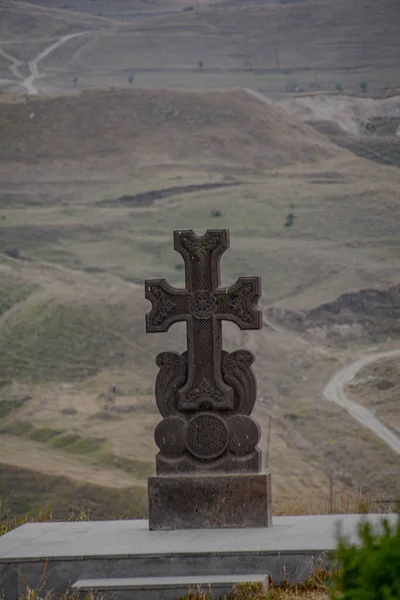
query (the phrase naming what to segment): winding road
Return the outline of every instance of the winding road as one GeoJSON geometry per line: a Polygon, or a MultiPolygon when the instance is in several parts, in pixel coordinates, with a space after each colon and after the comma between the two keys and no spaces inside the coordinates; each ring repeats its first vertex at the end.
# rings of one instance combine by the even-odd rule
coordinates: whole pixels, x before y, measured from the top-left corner
{"type": "Polygon", "coordinates": [[[349,412],[349,414],[363,426],[369,429],[382,440],[395,452],[400,455],[400,437],[393,431],[388,428],[375,417],[371,411],[351,400],[344,394],[344,388],[355,376],[357,372],[367,365],[382,359],[400,355],[400,349],[376,353],[364,357],[346,367],[339,372],[332,378],[323,391],[324,396],[327,400],[335,403],[349,412]]]}
{"type": "Polygon", "coordinates": [[[27,63],[16,58],[3,49],[0,41],[0,55],[11,63],[8,67],[15,79],[0,79],[0,83],[10,83],[19,85],[25,88],[29,95],[38,95],[38,90],[33,82],[37,79],[41,77],[38,67],[39,63],[58,48],[72,39],[91,33],[86,31],[72,34],[64,35],[40,52],[36,57],[29,61],[27,63]],[[25,66],[27,65],[31,74],[26,78],[21,72],[21,67],[25,66]]]}

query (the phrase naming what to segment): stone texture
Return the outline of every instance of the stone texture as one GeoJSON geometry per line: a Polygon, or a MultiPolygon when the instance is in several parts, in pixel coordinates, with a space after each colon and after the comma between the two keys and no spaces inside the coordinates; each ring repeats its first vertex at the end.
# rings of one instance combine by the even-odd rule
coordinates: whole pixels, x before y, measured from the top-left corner
{"type": "Polygon", "coordinates": [[[210,230],[198,237],[192,230],[174,231],[174,249],[182,255],[185,265],[185,289],[172,288],[164,279],[148,280],[145,284],[145,296],[152,304],[152,309],[146,316],[146,331],[150,333],[166,332],[173,323],[184,321],[187,327],[187,351],[182,354],[169,351],[160,353],[156,358],[159,369],[155,389],[157,406],[164,420],[156,427],[155,440],[159,450],[156,460],[156,475],[231,473],[259,473],[261,469],[260,453],[257,447],[260,436],[259,426],[250,416],[256,400],[256,381],[251,367],[254,361],[254,355],[246,349],[228,353],[222,349],[222,320],[233,321],[242,330],[260,329],[262,325],[262,312],[255,307],[261,293],[261,285],[259,277],[241,277],[229,288],[220,288],[220,258],[229,246],[229,232],[225,230],[210,230]]]}
{"type": "Polygon", "coordinates": [[[269,527],[272,523],[271,479],[269,474],[214,475],[154,477],[149,479],[148,484],[149,508],[149,526],[151,530],[159,530],[217,528],[269,527]]]}

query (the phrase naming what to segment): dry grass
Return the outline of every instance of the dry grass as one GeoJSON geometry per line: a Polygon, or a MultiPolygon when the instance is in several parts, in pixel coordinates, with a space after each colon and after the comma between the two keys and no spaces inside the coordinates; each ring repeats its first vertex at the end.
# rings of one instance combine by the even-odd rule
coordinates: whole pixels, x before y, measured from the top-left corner
{"type": "Polygon", "coordinates": [[[27,40],[27,37],[60,36],[79,31],[85,30],[95,29],[99,27],[107,27],[111,22],[107,19],[103,19],[93,16],[71,12],[67,10],[60,10],[56,8],[41,6],[40,3],[34,5],[19,1],[15,1],[2,0],[1,7],[0,36],[2,41],[12,39],[16,41],[21,40],[24,44],[27,40]]]}
{"type": "Polygon", "coordinates": [[[346,155],[309,127],[293,121],[283,111],[265,105],[242,90],[231,92],[200,92],[157,90],[126,90],[117,92],[87,92],[79,96],[61,97],[45,100],[32,100],[24,104],[0,104],[0,128],[1,132],[0,155],[4,161],[26,161],[43,164],[46,159],[52,164],[62,161],[97,160],[101,163],[103,157],[112,154],[135,169],[160,163],[189,165],[195,163],[210,165],[210,157],[213,156],[213,168],[235,166],[242,172],[246,169],[256,170],[273,169],[293,164],[310,163],[346,155]],[[57,130],[56,139],[52,133],[57,130]]]}
{"type": "Polygon", "coordinates": [[[64,475],[51,476],[41,472],[39,463],[36,470],[30,470],[0,463],[0,495],[4,500],[3,510],[0,508],[1,523],[0,529],[4,533],[26,521],[45,520],[76,520],[79,516],[86,515],[92,519],[97,520],[125,518],[144,518],[147,513],[147,497],[144,488],[132,484],[122,489],[115,487],[90,483],[90,477],[87,482],[71,479],[64,475]]]}
{"type": "Polygon", "coordinates": [[[27,40],[31,38],[88,30],[97,32],[84,40],[75,40],[53,53],[41,66],[47,77],[37,83],[45,94],[55,89],[74,91],[74,77],[79,76],[78,89],[97,87],[127,87],[129,75],[134,73],[134,87],[204,88],[245,86],[274,94],[282,94],[288,89],[313,90],[317,88],[333,90],[339,82],[347,91],[358,91],[361,80],[368,81],[370,91],[378,92],[388,85],[397,86],[398,28],[399,13],[396,0],[382,0],[378,3],[366,4],[365,0],[357,0],[349,4],[346,0],[338,0],[334,5],[328,0],[309,0],[299,3],[219,3],[211,6],[207,3],[196,2],[196,10],[182,13],[183,1],[152,2],[140,7],[140,12],[176,11],[168,16],[145,19],[135,19],[136,4],[112,3],[103,1],[78,3],[71,0],[71,8],[80,12],[50,8],[45,1],[32,4],[12,3],[2,13],[2,38],[24,41],[17,50],[27,59],[27,40]],[[108,18],[98,18],[99,13],[108,18]]]}

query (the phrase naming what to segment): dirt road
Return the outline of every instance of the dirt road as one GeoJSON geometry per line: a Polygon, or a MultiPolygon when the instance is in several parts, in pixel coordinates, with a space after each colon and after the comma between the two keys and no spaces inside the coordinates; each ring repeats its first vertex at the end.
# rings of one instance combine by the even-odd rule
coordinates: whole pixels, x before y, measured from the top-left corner
{"type": "Polygon", "coordinates": [[[323,391],[324,397],[328,400],[334,402],[349,412],[349,414],[363,426],[369,429],[385,442],[390,448],[400,455],[400,437],[384,425],[366,408],[349,399],[344,392],[344,388],[355,376],[357,372],[367,365],[382,359],[395,356],[400,354],[400,349],[390,351],[375,353],[364,357],[344,368],[332,378],[323,391]]]}
{"type": "Polygon", "coordinates": [[[11,80],[0,80],[0,84],[4,82],[17,84],[26,89],[28,95],[38,95],[38,90],[33,82],[37,79],[41,77],[38,67],[39,63],[53,52],[59,47],[74,38],[85,35],[91,32],[80,32],[72,34],[65,35],[60,38],[47,47],[35,57],[27,63],[16,58],[3,49],[0,41],[0,55],[11,63],[8,67],[15,79],[11,80]],[[31,74],[26,78],[21,72],[21,67],[25,66],[27,65],[31,74]]]}

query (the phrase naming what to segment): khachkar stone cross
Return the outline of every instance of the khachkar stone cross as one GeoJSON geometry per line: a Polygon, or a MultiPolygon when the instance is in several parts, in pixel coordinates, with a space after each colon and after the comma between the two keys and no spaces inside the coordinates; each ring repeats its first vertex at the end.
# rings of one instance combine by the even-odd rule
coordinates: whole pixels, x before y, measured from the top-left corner
{"type": "Polygon", "coordinates": [[[152,309],[146,316],[146,331],[150,333],[166,332],[172,324],[185,320],[187,329],[187,351],[182,354],[174,352],[162,352],[157,356],[158,374],[155,388],[156,402],[163,419],[156,428],[155,440],[159,450],[156,460],[157,476],[149,479],[149,520],[151,529],[169,529],[207,527],[266,526],[271,524],[270,474],[261,474],[261,453],[257,446],[260,436],[259,424],[250,416],[256,400],[256,381],[251,367],[255,357],[247,349],[228,353],[222,349],[222,320],[234,321],[242,330],[258,329],[262,328],[262,313],[255,307],[262,291],[259,277],[241,277],[230,288],[220,288],[220,258],[229,246],[229,232],[225,230],[208,230],[202,237],[189,230],[174,232],[174,248],[182,255],[185,265],[185,289],[176,289],[163,279],[145,281],[145,296],[152,304],[152,309]]]}

